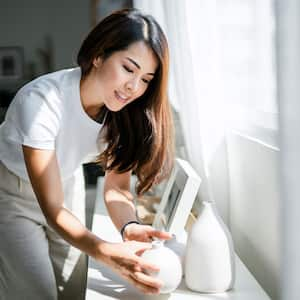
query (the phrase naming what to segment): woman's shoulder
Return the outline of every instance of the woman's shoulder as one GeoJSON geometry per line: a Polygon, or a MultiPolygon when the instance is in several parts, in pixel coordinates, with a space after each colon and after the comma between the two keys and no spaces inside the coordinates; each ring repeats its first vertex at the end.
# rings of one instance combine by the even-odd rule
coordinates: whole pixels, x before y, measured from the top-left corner
{"type": "Polygon", "coordinates": [[[32,116],[33,114],[40,115],[45,115],[58,120],[62,119],[64,113],[68,113],[69,109],[69,101],[66,101],[66,86],[69,90],[70,87],[75,85],[80,77],[80,69],[76,68],[66,69],[50,73],[40,76],[24,85],[16,94],[10,106],[9,112],[17,115],[32,116]],[[77,76],[75,81],[74,79],[75,75],[77,76]]]}
{"type": "Polygon", "coordinates": [[[30,115],[38,110],[39,113],[44,112],[47,114],[61,116],[62,112],[64,111],[65,101],[63,101],[62,92],[62,87],[65,83],[67,75],[73,69],[66,69],[42,75],[24,85],[17,93],[14,98],[11,105],[11,111],[15,111],[25,115],[30,115]]]}
{"type": "Polygon", "coordinates": [[[65,85],[68,85],[68,82],[71,78],[74,72],[78,68],[73,68],[69,69],[65,69],[57,71],[50,73],[44,74],[27,83],[18,91],[17,96],[28,96],[36,94],[37,95],[44,98],[59,97],[62,95],[62,90],[65,85]]]}

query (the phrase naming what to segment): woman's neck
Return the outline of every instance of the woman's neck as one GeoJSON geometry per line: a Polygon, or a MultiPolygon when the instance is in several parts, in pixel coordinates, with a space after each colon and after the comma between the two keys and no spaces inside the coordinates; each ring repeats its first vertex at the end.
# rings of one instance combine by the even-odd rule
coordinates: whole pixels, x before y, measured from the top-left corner
{"type": "Polygon", "coordinates": [[[83,79],[80,80],[80,95],[82,106],[85,111],[92,119],[96,119],[96,118],[99,113],[100,108],[104,105],[101,101],[97,100],[97,98],[93,92],[94,90],[90,80],[88,76],[83,79]]]}

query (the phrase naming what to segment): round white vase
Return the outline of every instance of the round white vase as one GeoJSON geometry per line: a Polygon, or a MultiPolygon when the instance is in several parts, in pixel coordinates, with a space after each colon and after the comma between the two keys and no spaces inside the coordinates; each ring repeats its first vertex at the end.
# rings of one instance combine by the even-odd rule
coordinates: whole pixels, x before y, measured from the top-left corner
{"type": "Polygon", "coordinates": [[[160,290],[161,295],[162,294],[170,293],[177,288],[181,281],[182,275],[182,269],[180,259],[175,252],[168,248],[164,246],[163,241],[153,241],[151,249],[145,251],[141,256],[144,259],[158,266],[161,269],[157,272],[146,272],[151,276],[160,280],[164,283],[160,290]]]}
{"type": "Polygon", "coordinates": [[[185,281],[188,288],[194,291],[206,293],[214,293],[225,292],[233,287],[235,279],[235,273],[234,250],[232,238],[226,226],[218,214],[214,204],[210,202],[203,201],[201,207],[197,220],[193,225],[188,237],[186,249],[185,262],[185,281]]]}
{"type": "Polygon", "coordinates": [[[172,239],[164,241],[164,246],[174,251],[179,257],[181,262],[182,268],[182,276],[184,276],[185,264],[185,252],[187,240],[187,234],[184,230],[179,233],[173,234],[172,235],[172,239]]]}

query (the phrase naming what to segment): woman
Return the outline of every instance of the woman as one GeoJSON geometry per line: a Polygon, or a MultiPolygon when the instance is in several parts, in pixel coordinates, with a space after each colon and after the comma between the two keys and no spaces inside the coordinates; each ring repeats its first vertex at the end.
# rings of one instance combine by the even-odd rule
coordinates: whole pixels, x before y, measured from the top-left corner
{"type": "Polygon", "coordinates": [[[155,230],[150,226],[139,224],[137,220],[132,196],[129,191],[130,175],[133,170],[138,178],[137,193],[142,194],[169,175],[173,161],[173,141],[171,115],[166,93],[168,70],[168,51],[166,39],[161,29],[154,19],[136,10],[123,10],[112,14],[99,23],[84,40],[77,58],[78,68],[63,70],[39,77],[20,89],[9,108],[4,122],[0,128],[0,237],[0,299],[79,299],[84,290],[84,258],[82,252],[109,266],[144,293],[158,293],[162,283],[146,274],[147,270],[159,270],[158,266],[147,263],[139,255],[151,246],[151,238],[170,239],[170,234],[155,230]],[[81,164],[96,158],[104,166],[106,173],[105,177],[104,198],[110,217],[117,228],[122,234],[124,243],[111,243],[100,239],[84,226],[84,189],[81,164]]]}

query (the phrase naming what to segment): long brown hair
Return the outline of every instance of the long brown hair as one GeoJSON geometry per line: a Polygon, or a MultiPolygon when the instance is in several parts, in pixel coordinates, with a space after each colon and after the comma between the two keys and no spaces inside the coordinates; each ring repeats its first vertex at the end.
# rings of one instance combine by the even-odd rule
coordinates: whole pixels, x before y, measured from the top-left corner
{"type": "Polygon", "coordinates": [[[106,115],[103,129],[105,134],[104,139],[107,144],[106,150],[98,156],[98,160],[106,170],[114,170],[120,173],[132,170],[136,173],[138,180],[136,191],[139,195],[147,191],[153,186],[169,176],[174,163],[174,140],[172,116],[170,105],[167,96],[167,91],[169,60],[169,54],[167,40],[161,28],[152,16],[143,14],[138,9],[124,9],[113,13],[105,18],[91,31],[83,42],[78,54],[77,62],[81,69],[83,77],[89,74],[92,68],[93,59],[100,56],[104,60],[116,51],[126,50],[133,42],[143,41],[151,49],[158,59],[159,64],[155,74],[144,94],[117,112],[113,112],[104,108],[106,115]]]}

